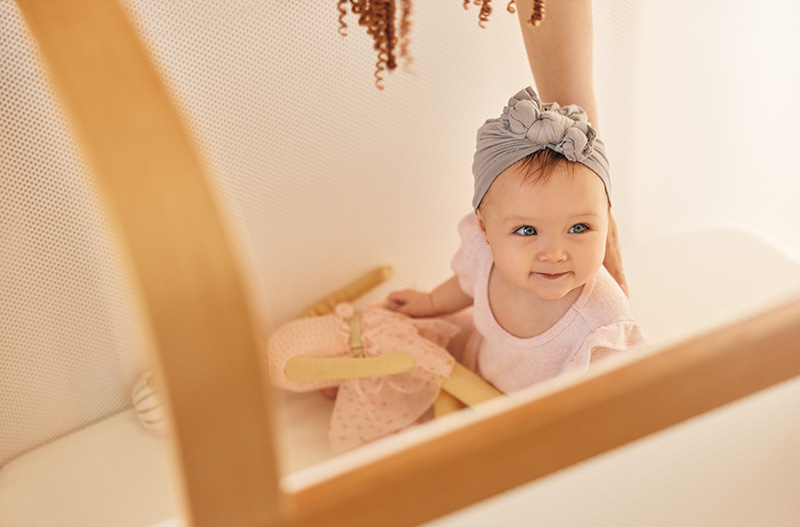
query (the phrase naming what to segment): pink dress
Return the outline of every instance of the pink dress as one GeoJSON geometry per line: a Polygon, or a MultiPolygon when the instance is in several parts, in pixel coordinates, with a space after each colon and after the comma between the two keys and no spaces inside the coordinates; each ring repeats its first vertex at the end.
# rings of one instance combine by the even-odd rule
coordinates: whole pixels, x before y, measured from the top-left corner
{"type": "Polygon", "coordinates": [[[480,233],[475,214],[470,214],[458,223],[462,244],[452,260],[452,267],[463,290],[474,299],[473,310],[474,331],[468,340],[462,358],[463,363],[505,393],[511,393],[548,379],[585,372],[591,362],[609,354],[646,345],[651,342],[635,319],[626,296],[604,267],[583,288],[580,295],[560,320],[543,333],[529,338],[519,338],[509,333],[498,324],[491,310],[488,297],[488,283],[493,264],[491,250],[480,233]]]}
{"type": "Polygon", "coordinates": [[[271,334],[267,346],[269,375],[272,383],[281,388],[298,392],[314,391],[330,387],[339,387],[330,423],[329,436],[331,447],[336,452],[344,451],[403,429],[415,423],[434,403],[443,382],[451,373],[454,361],[444,347],[459,330],[458,326],[441,319],[414,319],[373,305],[361,311],[361,340],[363,357],[375,357],[400,351],[408,353],[416,359],[414,367],[408,372],[378,377],[341,379],[299,383],[289,380],[285,375],[286,366],[292,358],[299,356],[314,358],[352,357],[350,320],[355,312],[351,304],[339,304],[331,314],[294,320],[282,325],[271,334]]]}

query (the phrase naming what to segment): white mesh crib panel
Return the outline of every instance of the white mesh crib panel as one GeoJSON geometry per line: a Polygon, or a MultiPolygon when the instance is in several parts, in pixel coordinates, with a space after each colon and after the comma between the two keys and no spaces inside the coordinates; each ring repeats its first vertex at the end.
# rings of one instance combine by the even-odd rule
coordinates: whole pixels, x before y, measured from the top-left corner
{"type": "Polygon", "coordinates": [[[47,82],[35,48],[13,2],[0,2],[0,255],[0,465],[32,447],[103,418],[130,405],[130,390],[137,374],[143,369],[143,347],[126,280],[106,219],[62,111],[47,82]]]}

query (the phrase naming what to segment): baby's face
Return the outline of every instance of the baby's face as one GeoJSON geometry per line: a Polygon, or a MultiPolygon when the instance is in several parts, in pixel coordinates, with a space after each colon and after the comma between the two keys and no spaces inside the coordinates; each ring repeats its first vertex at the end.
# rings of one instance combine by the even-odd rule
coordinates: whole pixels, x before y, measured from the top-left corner
{"type": "Polygon", "coordinates": [[[591,279],[602,265],[608,229],[608,204],[603,183],[595,173],[581,164],[574,165],[558,164],[549,179],[526,182],[516,166],[509,167],[495,180],[478,212],[478,223],[491,248],[496,270],[509,282],[546,300],[554,300],[562,298],[591,279]]]}

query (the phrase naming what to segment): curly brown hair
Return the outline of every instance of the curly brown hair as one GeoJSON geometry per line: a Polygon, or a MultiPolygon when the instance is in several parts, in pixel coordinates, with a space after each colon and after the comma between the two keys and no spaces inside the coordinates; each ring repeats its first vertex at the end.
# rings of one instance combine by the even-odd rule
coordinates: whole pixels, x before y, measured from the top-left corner
{"type": "MultiPolygon", "coordinates": [[[[404,58],[408,63],[412,59],[408,53],[409,34],[411,25],[410,18],[412,7],[412,0],[400,0],[400,16],[399,27],[396,28],[396,0],[338,0],[337,4],[339,25],[339,33],[344,36],[347,34],[347,25],[345,21],[348,6],[353,14],[358,16],[358,25],[366,28],[368,34],[373,40],[373,47],[378,53],[374,76],[376,88],[383,90],[383,75],[385,71],[393,71],[397,66],[397,57],[404,58]]],[[[480,6],[478,25],[483,28],[492,12],[491,0],[473,0],[474,5],[480,6]]],[[[533,13],[527,24],[537,26],[544,17],[544,0],[533,0],[533,13]]],[[[515,0],[510,0],[506,9],[511,13],[516,13],[515,0]]],[[[470,0],[463,0],[464,10],[469,8],[470,0]]]]}
{"type": "Polygon", "coordinates": [[[399,28],[396,28],[396,0],[338,0],[337,6],[339,13],[339,32],[342,36],[347,34],[347,25],[345,21],[348,4],[353,14],[358,15],[358,25],[366,28],[368,34],[373,40],[373,48],[378,54],[375,73],[375,84],[378,89],[383,89],[383,72],[394,70],[397,66],[398,51],[400,57],[406,57],[408,53],[408,35],[410,28],[411,0],[400,0],[401,12],[399,28]]]}
{"type": "MultiPolygon", "coordinates": [[[[526,22],[530,25],[535,27],[539,25],[544,18],[545,9],[544,0],[532,0],[532,13],[530,19],[526,22]]],[[[479,24],[483,29],[493,10],[491,4],[491,0],[473,0],[473,4],[480,7],[479,16],[479,24]]],[[[505,9],[510,13],[515,13],[516,9],[515,0],[510,0],[505,9]]],[[[463,0],[463,7],[465,10],[469,8],[470,0],[463,0]]]]}

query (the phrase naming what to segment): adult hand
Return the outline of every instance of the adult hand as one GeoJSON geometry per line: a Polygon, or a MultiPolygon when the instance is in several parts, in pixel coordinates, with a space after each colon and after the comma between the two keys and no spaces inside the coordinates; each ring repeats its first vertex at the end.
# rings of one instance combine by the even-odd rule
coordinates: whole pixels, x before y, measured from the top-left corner
{"type": "Polygon", "coordinates": [[[628,287],[623,268],[617,226],[613,217],[609,211],[609,225],[606,246],[605,258],[603,264],[604,266],[621,287],[624,293],[628,296],[628,287]]]}

